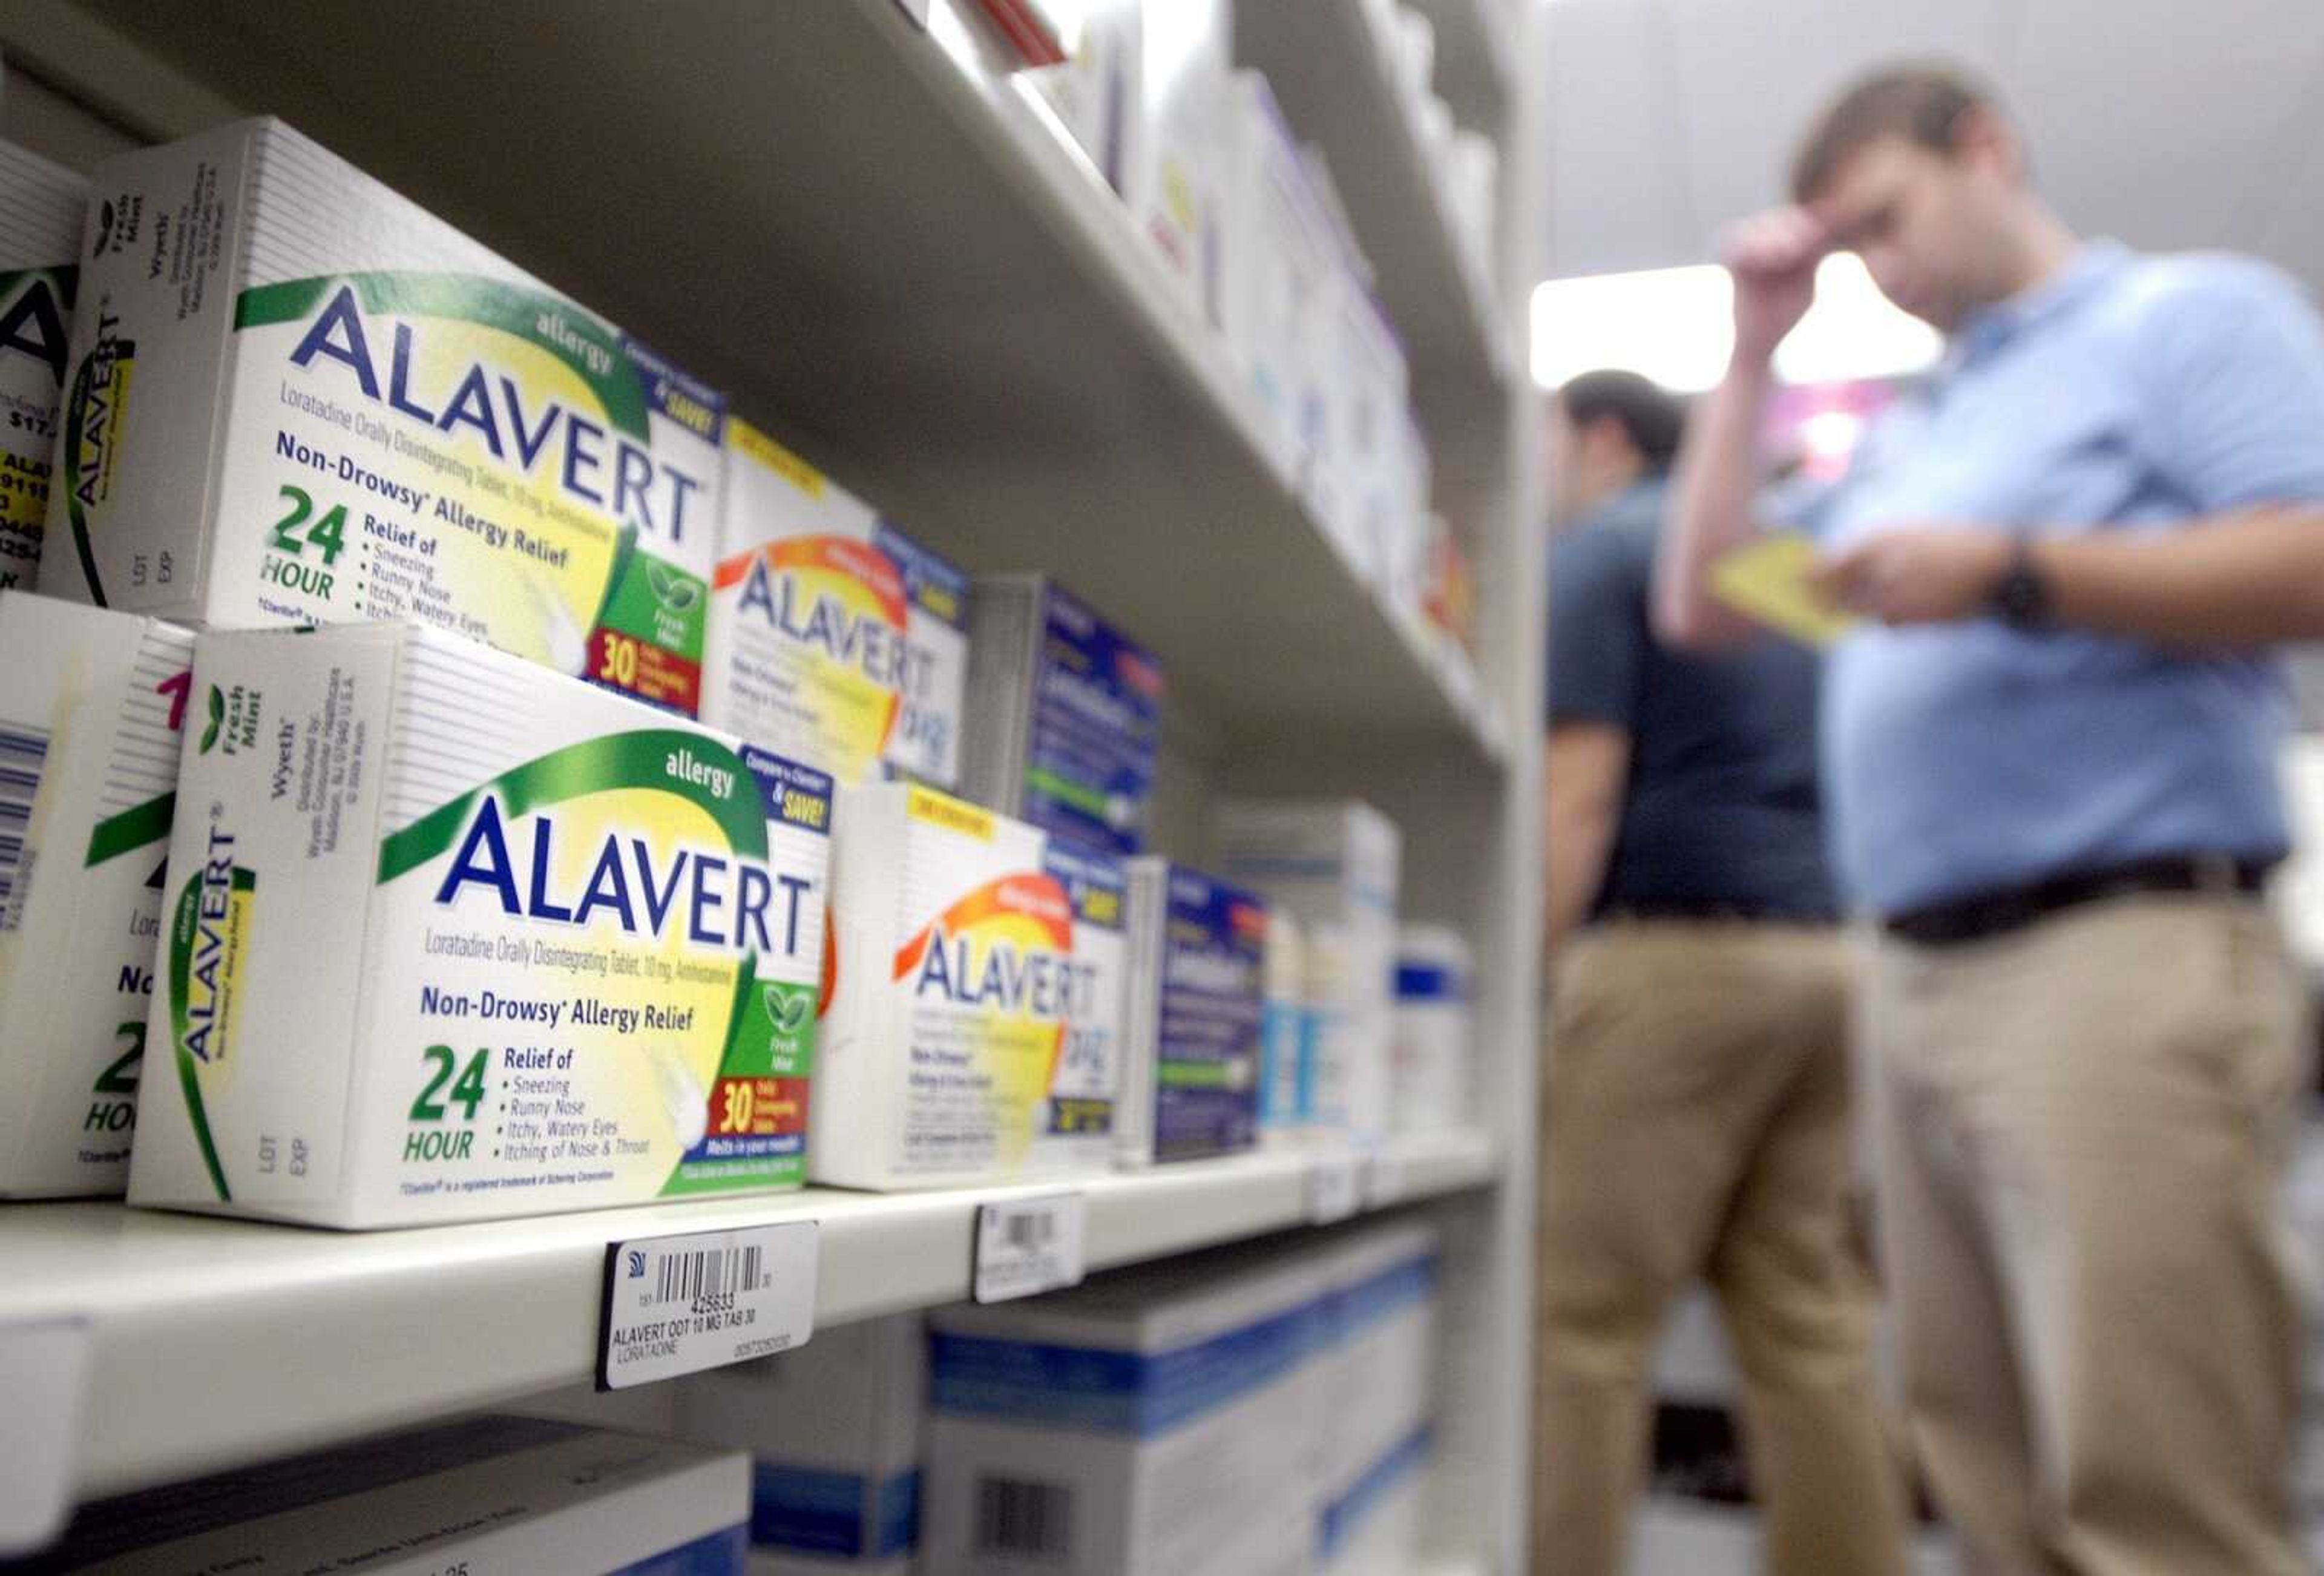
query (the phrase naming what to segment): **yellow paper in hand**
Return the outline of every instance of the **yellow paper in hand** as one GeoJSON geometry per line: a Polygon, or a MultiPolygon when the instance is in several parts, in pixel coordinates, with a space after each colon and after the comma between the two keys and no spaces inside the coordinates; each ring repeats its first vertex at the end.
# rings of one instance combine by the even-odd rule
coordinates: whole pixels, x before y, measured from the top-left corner
{"type": "Polygon", "coordinates": [[[1811,647],[1827,647],[1849,631],[1856,621],[1818,593],[1809,582],[1818,557],[1812,540],[1799,532],[1774,533],[1723,557],[1714,569],[1713,588],[1721,600],[1756,621],[1811,647]]]}

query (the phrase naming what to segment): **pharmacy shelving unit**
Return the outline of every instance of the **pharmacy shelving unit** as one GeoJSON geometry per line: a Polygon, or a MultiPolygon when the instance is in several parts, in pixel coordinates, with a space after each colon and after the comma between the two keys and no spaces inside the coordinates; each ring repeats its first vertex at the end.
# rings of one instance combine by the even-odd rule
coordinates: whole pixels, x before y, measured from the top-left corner
{"type": "MultiPolygon", "coordinates": [[[[179,0],[19,0],[0,14],[0,133],[71,162],[253,112],[277,113],[733,393],[736,406],[975,568],[1047,567],[1161,653],[1174,687],[1157,822],[1163,852],[1199,856],[1205,804],[1226,791],[1360,795],[1396,816],[1406,834],[1405,912],[1461,925],[1479,947],[1484,1096],[1477,1131],[1398,1142],[1366,1171],[1366,1203],[1435,1209],[1448,1231],[1444,1402],[1429,1519],[1432,1571],[1521,1569],[1537,938],[1541,566],[1531,395],[1515,371],[1538,208],[1533,7],[1499,0],[1434,0],[1455,113],[1502,145],[1500,251],[1490,271],[1464,263],[1387,78],[1362,78],[1345,117],[1329,109],[1345,69],[1384,69],[1354,0],[1281,1],[1329,30],[1309,56],[1266,62],[1286,105],[1324,105],[1314,127],[1411,352],[1416,410],[1435,450],[1436,498],[1478,562],[1482,685],[1462,684],[1334,549],[1266,441],[1256,401],[1092,169],[1057,137],[1005,69],[970,0],[681,1],[650,8],[511,0],[219,7],[179,0]]],[[[0,1391],[25,1404],[0,1408],[0,1523],[84,1498],[573,1384],[595,1365],[599,1266],[612,1240],[761,1221],[821,1221],[817,1319],[827,1323],[954,1299],[967,1287],[970,1221],[991,1190],[885,1197],[820,1193],[350,1238],[247,1223],[142,1215],[110,1203],[0,1210],[0,1391]]],[[[1088,1184],[1090,1264],[1119,1265],[1302,1225],[1339,1158],[1270,1155],[1088,1184]]]]}

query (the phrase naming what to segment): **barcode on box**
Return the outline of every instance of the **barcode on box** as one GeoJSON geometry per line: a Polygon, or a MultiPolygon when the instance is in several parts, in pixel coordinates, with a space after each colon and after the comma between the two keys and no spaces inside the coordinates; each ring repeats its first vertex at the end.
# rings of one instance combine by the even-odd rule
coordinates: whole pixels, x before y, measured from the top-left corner
{"type": "Polygon", "coordinates": [[[47,762],[51,736],[48,732],[13,724],[0,727],[0,930],[14,930],[22,917],[15,896],[30,874],[25,866],[26,841],[34,804],[47,762]]]}
{"type": "Polygon", "coordinates": [[[983,1477],[978,1482],[975,1547],[979,1553],[1064,1562],[1071,1555],[1074,1492],[1065,1486],[1032,1480],[983,1477]]]}
{"type": "Polygon", "coordinates": [[[749,1246],[703,1250],[664,1258],[658,1267],[657,1303],[687,1302],[757,1287],[763,1254],[760,1246],[749,1246]]]}

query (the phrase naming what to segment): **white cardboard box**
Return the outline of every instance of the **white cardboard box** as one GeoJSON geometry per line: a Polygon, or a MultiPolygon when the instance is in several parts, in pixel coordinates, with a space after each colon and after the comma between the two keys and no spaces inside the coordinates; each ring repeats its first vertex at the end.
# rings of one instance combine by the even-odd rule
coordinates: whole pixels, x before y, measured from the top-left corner
{"type": "Polygon", "coordinates": [[[157,1056],[131,1175],[131,1202],[360,1228],[540,1212],[797,1184],[801,1179],[827,858],[829,777],[686,721],[419,627],[366,624],[306,632],[207,632],[198,642],[161,952],[149,1038],[157,1056]]]}
{"type": "Polygon", "coordinates": [[[706,1443],[743,1449],[752,1456],[752,1568],[766,1576],[813,1576],[821,1572],[868,1573],[908,1567],[917,1547],[927,1377],[927,1331],[920,1315],[908,1313],[823,1330],[802,1350],[678,1381],[678,1429],[682,1435],[706,1443]]]}
{"type": "Polygon", "coordinates": [[[1391,1126],[1398,1131],[1428,1131],[1460,1127],[1472,1119],[1474,1083],[1474,963],[1471,952],[1461,933],[1443,926],[1406,925],[1398,929],[1396,1000],[1391,1061],[1391,1126]]]}
{"type": "Polygon", "coordinates": [[[108,161],[96,174],[72,344],[72,374],[48,531],[57,546],[44,590],[214,628],[376,621],[420,621],[692,715],[696,709],[707,585],[719,517],[721,400],[641,345],[278,121],[254,119],[108,161]]]}
{"type": "Polygon", "coordinates": [[[739,1453],[530,1418],[486,1416],[232,1473],[195,1487],[176,1486],[88,1507],[46,1568],[104,1576],[159,1576],[229,1571],[337,1571],[352,1576],[440,1576],[457,1571],[553,1576],[588,1572],[614,1576],[742,1576],[749,1504],[746,1459],[739,1453]]]}
{"type": "Polygon", "coordinates": [[[724,515],[707,630],[703,719],[762,748],[822,766],[844,788],[899,775],[948,789],[957,782],[967,655],[968,576],[798,456],[738,418],[726,423],[724,515]]]}
{"type": "Polygon", "coordinates": [[[120,1193],[126,1178],[162,899],[160,880],[174,810],[180,725],[187,704],[194,636],[162,622],[66,604],[18,590],[0,593],[0,1197],[120,1193]]]}
{"type": "Polygon", "coordinates": [[[1379,812],[1354,801],[1226,800],[1216,809],[1212,830],[1213,866],[1226,879],[1253,890],[1301,923],[1315,1034],[1314,1121],[1318,1128],[1370,1139],[1387,1130],[1389,1119],[1389,1045],[1396,903],[1400,873],[1401,837],[1395,825],[1379,812]]]}
{"type": "Polygon", "coordinates": [[[1328,1286],[1314,1256],[1232,1252],[1143,1268],[1030,1303],[945,1310],[932,1316],[930,1450],[923,1564],[951,1576],[1178,1576],[1184,1572],[1244,1569],[1231,1561],[1246,1538],[1282,1545],[1286,1525],[1314,1525],[1309,1372],[1328,1286]]]}
{"type": "Polygon", "coordinates": [[[1343,474],[1337,525],[1366,578],[1387,594],[1393,594],[1391,559],[1404,524],[1419,529],[1425,511],[1413,507],[1413,440],[1406,358],[1399,335],[1372,290],[1351,272],[1343,274],[1338,301],[1331,463],[1343,474]]]}
{"type": "Polygon", "coordinates": [[[1301,926],[1287,913],[1270,908],[1266,943],[1259,1120],[1262,1144],[1274,1146],[1304,1142],[1314,1120],[1315,1057],[1317,1053],[1316,1018],[1308,1002],[1305,954],[1301,926]]]}
{"type": "Polygon", "coordinates": [[[1323,444],[1333,394],[1328,356],[1340,256],[1333,219],[1314,189],[1305,161],[1261,73],[1242,69],[1230,79],[1222,124],[1227,151],[1222,160],[1221,325],[1226,339],[1269,415],[1268,441],[1286,475],[1296,479],[1323,444]]]}
{"type": "Polygon", "coordinates": [[[1333,1239],[1320,1252],[1331,1295],[1318,1358],[1316,1434],[1320,1448],[1317,1479],[1325,1511],[1346,1501],[1364,1499],[1379,1489],[1383,1465],[1425,1431],[1432,1413],[1439,1237],[1434,1226],[1417,1219],[1368,1223],[1333,1239]]]}
{"type": "Polygon", "coordinates": [[[77,264],[88,189],[82,178],[12,144],[0,142],[0,589],[33,587],[38,581],[78,277],[77,264]]]}
{"type": "Polygon", "coordinates": [[[1073,850],[1026,825],[925,788],[894,783],[844,791],[839,797],[834,873],[832,982],[820,1028],[814,1099],[814,1180],[836,1185],[889,1189],[1102,1171],[1109,1166],[1122,1068],[1127,953],[1123,926],[1126,877],[1118,860],[1073,850]]]}
{"type": "Polygon", "coordinates": [[[1102,1276],[1072,1292],[1006,1306],[949,1309],[932,1315],[930,1444],[924,1563],[954,1576],[1157,1576],[1183,1571],[1407,1571],[1416,1523],[1416,1478],[1429,1451],[1436,1237],[1426,1223],[1392,1220],[1313,1238],[1250,1244],[1102,1276]]]}
{"type": "Polygon", "coordinates": [[[1222,156],[1219,121],[1231,64],[1232,21],[1231,0],[1093,0],[1073,7],[1079,32],[1066,63],[1027,72],[1056,117],[1127,206],[1130,220],[1154,249],[1190,309],[1215,321],[1222,156]]]}

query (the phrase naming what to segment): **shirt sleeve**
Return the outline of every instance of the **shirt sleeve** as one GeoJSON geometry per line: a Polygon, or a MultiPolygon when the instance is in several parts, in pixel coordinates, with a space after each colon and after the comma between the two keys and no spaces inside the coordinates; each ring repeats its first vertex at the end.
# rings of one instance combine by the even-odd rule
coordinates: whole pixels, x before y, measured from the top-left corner
{"type": "Polygon", "coordinates": [[[2140,360],[2144,399],[2153,417],[2165,472],[2201,513],[2215,513],[2266,503],[2324,502],[2324,325],[2297,284],[2270,267],[2241,260],[2220,259],[2157,302],[2142,336],[2140,360]]]}
{"type": "Polygon", "coordinates": [[[1560,539],[1553,547],[1547,687],[1547,723],[1597,722],[1634,728],[1647,634],[1645,613],[1650,564],[1619,530],[1585,527],[1560,539]]]}

